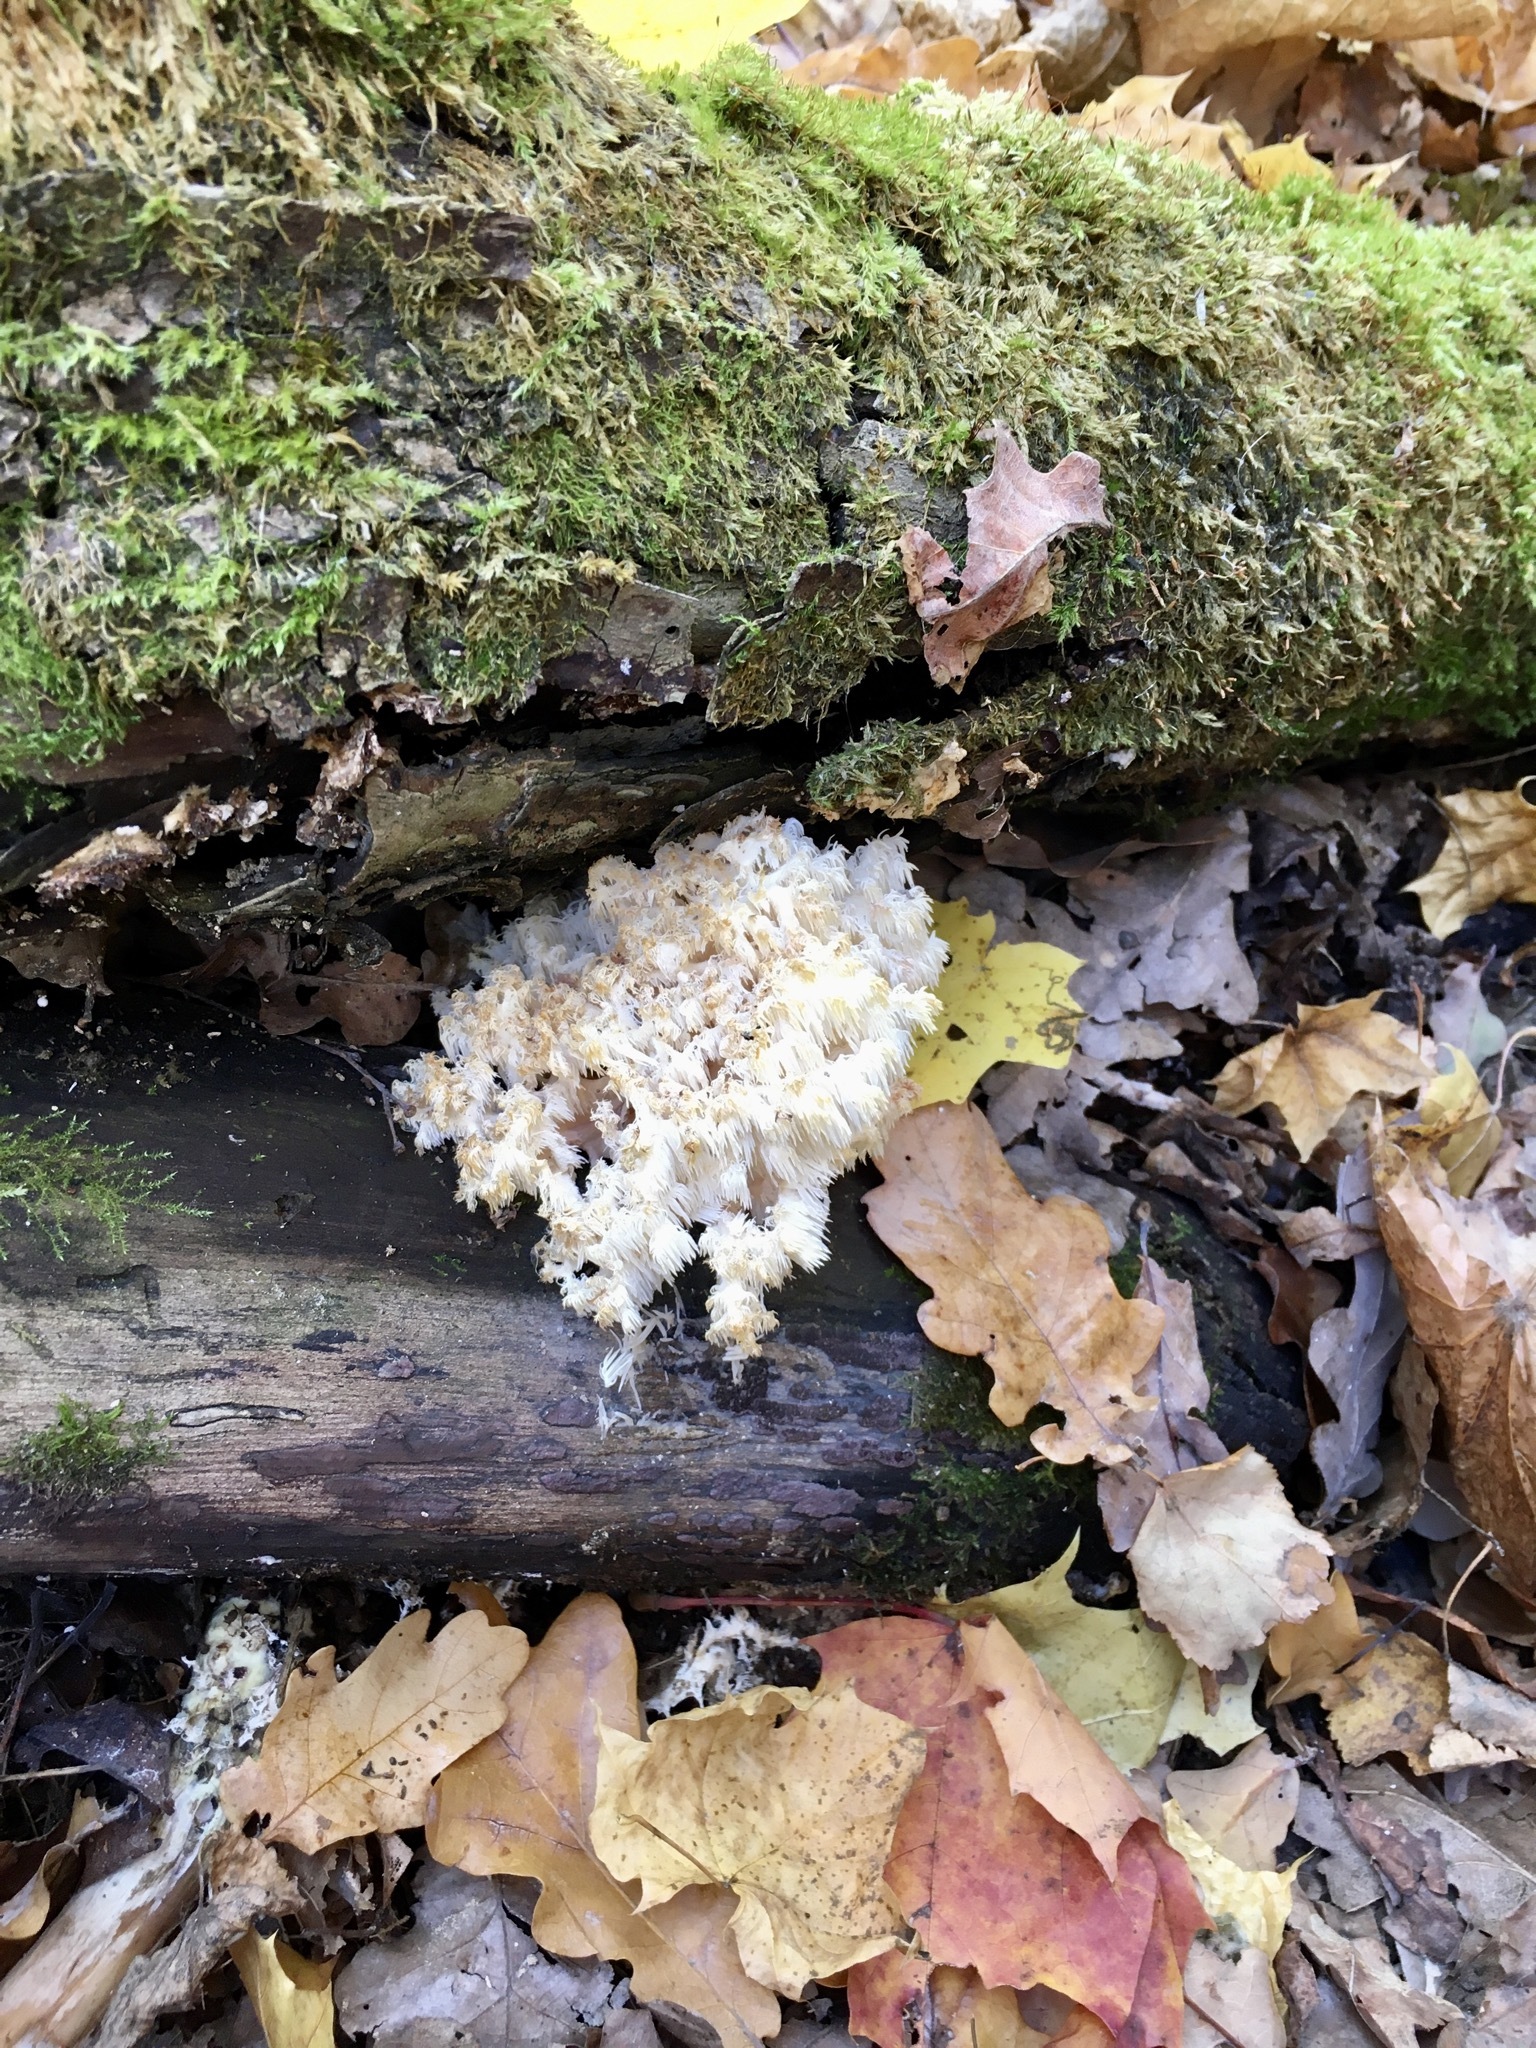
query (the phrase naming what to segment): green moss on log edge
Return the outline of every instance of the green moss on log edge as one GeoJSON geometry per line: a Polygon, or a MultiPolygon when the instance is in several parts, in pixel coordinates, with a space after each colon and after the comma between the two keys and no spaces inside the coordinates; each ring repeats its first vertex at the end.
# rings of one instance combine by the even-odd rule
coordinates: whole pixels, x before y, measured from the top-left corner
{"type": "MultiPolygon", "coordinates": [[[[702,596],[735,627],[711,705],[718,725],[820,718],[877,657],[914,644],[893,545],[918,490],[961,486],[986,467],[989,423],[1011,424],[1042,466],[1079,447],[1102,462],[1115,530],[1067,541],[1050,627],[1073,645],[1072,671],[996,657],[961,710],[936,692],[932,742],[1025,746],[1046,727],[1054,755],[1236,769],[1341,751],[1359,734],[1441,714],[1499,733],[1529,724],[1536,667],[1536,238],[1528,228],[1423,231],[1309,183],[1266,198],[1136,148],[1106,148],[1000,100],[967,107],[921,87],[892,103],[844,102],[785,86],[753,52],[731,52],[698,79],[640,79],[535,0],[63,0],[49,11],[7,10],[0,322],[0,775],[13,779],[96,754],[142,706],[196,688],[293,736],[339,719],[360,689],[451,710],[510,708],[586,629],[603,592],[633,576],[702,596]],[[829,488],[827,452],[863,418],[888,430],[883,452],[829,488]],[[786,605],[795,570],[835,563],[808,598],[786,605]]],[[[815,792],[832,809],[901,790],[922,741],[895,723],[817,766],[815,792]]]]}

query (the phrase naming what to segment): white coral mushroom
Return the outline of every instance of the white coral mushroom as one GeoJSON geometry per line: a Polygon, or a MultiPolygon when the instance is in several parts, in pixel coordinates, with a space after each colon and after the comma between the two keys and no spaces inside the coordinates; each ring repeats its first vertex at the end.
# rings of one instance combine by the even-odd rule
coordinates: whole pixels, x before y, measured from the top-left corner
{"type": "Polygon", "coordinates": [[[777,1322],[764,1293],[827,1257],[828,1186],[836,1175],[881,1146],[912,1093],[903,1079],[915,1037],[936,1026],[940,1007],[932,992],[946,957],[899,837],[877,837],[854,852],[816,846],[799,824],[756,815],[658,854],[650,870],[610,857],[591,867],[586,899],[559,915],[523,917],[477,960],[484,984],[440,1003],[442,1052],[414,1060],[395,1095],[422,1148],[456,1143],[460,1201],[502,1214],[530,1194],[551,1227],[538,1252],[541,1276],[558,1283],[567,1303],[622,1338],[613,1364],[623,1371],[648,1328],[647,1309],[659,1289],[701,1254],[713,1271],[708,1338],[737,1360],[753,1355],[777,1322]]]}

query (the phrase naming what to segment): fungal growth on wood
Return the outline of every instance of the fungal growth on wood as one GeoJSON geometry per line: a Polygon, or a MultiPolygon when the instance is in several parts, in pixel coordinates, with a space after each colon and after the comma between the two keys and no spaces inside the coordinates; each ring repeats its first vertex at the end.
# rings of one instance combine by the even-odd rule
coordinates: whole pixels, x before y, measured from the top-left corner
{"type": "Polygon", "coordinates": [[[835,845],[820,850],[798,824],[756,815],[660,852],[650,870],[613,857],[592,866],[586,896],[564,910],[522,917],[480,956],[481,985],[442,1004],[442,1052],[414,1060],[395,1095],[422,1148],[455,1142],[462,1200],[504,1215],[527,1194],[551,1226],[539,1253],[541,1270],[571,1305],[620,1337],[603,1370],[611,1383],[628,1376],[656,1292],[701,1255],[714,1273],[707,1337],[734,1361],[753,1356],[777,1322],[764,1293],[825,1259],[829,1183],[879,1146],[915,1094],[903,1081],[915,1038],[938,1022],[935,988],[946,954],[898,837],[875,838],[851,854],[835,845]]]}

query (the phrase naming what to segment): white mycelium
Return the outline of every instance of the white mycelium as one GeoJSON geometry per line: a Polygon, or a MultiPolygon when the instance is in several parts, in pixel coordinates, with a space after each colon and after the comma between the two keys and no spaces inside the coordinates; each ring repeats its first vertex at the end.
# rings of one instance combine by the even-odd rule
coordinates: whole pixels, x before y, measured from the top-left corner
{"type": "Polygon", "coordinates": [[[608,857],[590,869],[587,898],[558,915],[528,915],[512,925],[476,961],[483,984],[441,1004],[441,1052],[415,1060],[395,1092],[421,1148],[455,1142],[462,1201],[502,1214],[528,1194],[549,1224],[539,1266],[569,1304],[621,1338],[605,1378],[627,1373],[655,1294],[698,1255],[713,1269],[708,1337],[735,1360],[753,1355],[776,1322],[764,1292],[825,1259],[829,1183],[882,1144],[911,1095],[903,1079],[914,1039],[938,1022],[934,988],[946,956],[899,837],[878,837],[851,854],[836,845],[820,850],[798,824],[756,815],[658,854],[648,870],[608,857]]]}

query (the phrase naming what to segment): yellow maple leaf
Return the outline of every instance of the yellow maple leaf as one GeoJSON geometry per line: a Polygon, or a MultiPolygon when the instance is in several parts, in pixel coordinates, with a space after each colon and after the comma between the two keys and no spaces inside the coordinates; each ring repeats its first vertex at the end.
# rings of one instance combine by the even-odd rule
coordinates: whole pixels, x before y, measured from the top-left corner
{"type": "Polygon", "coordinates": [[[1448,937],[1471,917],[1498,902],[1536,902],[1536,807],[1525,796],[1527,777],[1509,791],[1470,789],[1444,796],[1440,802],[1451,823],[1447,839],[1430,870],[1406,887],[1418,896],[1428,930],[1438,938],[1448,937]]]}
{"type": "Polygon", "coordinates": [[[744,41],[785,16],[779,0],[681,0],[587,0],[574,0],[574,11],[587,28],[610,44],[617,53],[641,68],[652,69],[672,65],[689,68],[701,65],[723,48],[744,41]]]}
{"type": "Polygon", "coordinates": [[[1082,1010],[1067,991],[1070,977],[1083,963],[1065,950],[1045,943],[992,943],[996,926],[992,912],[973,917],[961,902],[934,902],[933,927],[948,946],[950,957],[936,991],[944,1010],[937,1027],[916,1044],[907,1073],[920,1089],[917,1105],[966,1100],[977,1080],[991,1065],[1006,1061],[1060,1068],[1070,1059],[1082,1010]]]}

